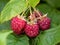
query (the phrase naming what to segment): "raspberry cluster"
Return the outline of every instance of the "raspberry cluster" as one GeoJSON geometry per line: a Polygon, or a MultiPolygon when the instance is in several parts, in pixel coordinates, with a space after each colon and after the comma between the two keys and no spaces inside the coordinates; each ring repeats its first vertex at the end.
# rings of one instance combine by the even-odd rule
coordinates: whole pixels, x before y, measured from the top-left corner
{"type": "Polygon", "coordinates": [[[11,21],[11,28],[15,34],[19,35],[24,32],[25,32],[26,35],[30,37],[36,37],[40,32],[41,29],[43,31],[49,29],[50,27],[51,22],[50,18],[47,17],[47,14],[43,15],[40,11],[36,10],[35,10],[30,14],[29,19],[29,21],[26,21],[24,17],[25,16],[21,16],[17,15],[17,16],[12,18],[11,21]]]}

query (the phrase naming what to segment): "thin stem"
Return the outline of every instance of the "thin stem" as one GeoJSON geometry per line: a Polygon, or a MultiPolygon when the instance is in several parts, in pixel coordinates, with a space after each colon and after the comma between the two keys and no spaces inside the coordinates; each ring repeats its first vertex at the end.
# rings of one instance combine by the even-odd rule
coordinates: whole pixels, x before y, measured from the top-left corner
{"type": "Polygon", "coordinates": [[[47,13],[42,16],[37,18],[37,19],[41,19],[47,16],[47,13]]]}
{"type": "Polygon", "coordinates": [[[24,16],[25,13],[28,8],[22,12],[21,16],[24,16]]]}
{"type": "Polygon", "coordinates": [[[23,16],[25,12],[26,11],[22,11],[24,12],[20,15],[23,16]]]}
{"type": "Polygon", "coordinates": [[[30,13],[32,16],[32,11],[30,6],[29,5],[30,13]]]}
{"type": "Polygon", "coordinates": [[[47,13],[42,16],[45,17],[46,17],[48,13],[47,13]]]}
{"type": "Polygon", "coordinates": [[[34,8],[34,9],[41,18],[40,12],[39,14],[39,11],[34,8]]]}
{"type": "Polygon", "coordinates": [[[30,16],[29,17],[32,22],[32,11],[30,6],[29,5],[30,12],[30,16]]]}
{"type": "MultiPolygon", "coordinates": [[[[25,10],[24,10],[21,16],[24,16],[24,14],[28,8],[25,10]]],[[[26,0],[26,3],[29,4],[28,1],[29,0],[26,0]]]]}

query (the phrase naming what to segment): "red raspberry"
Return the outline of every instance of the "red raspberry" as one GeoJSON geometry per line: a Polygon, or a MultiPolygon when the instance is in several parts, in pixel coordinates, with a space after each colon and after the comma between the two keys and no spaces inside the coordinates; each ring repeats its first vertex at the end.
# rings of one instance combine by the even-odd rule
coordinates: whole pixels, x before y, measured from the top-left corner
{"type": "Polygon", "coordinates": [[[17,16],[15,17],[13,17],[11,21],[11,27],[14,33],[18,35],[22,33],[22,31],[26,24],[26,21],[22,19],[17,16]]]}
{"type": "Polygon", "coordinates": [[[43,16],[43,14],[37,10],[35,8],[33,14],[35,15],[38,20],[37,19],[38,26],[39,24],[40,29],[45,30],[49,29],[50,28],[50,24],[51,22],[49,18],[45,16],[47,15],[47,14],[43,16]],[[38,19],[38,18],[39,18],[40,19],[38,19]]]}
{"type": "Polygon", "coordinates": [[[34,24],[30,25],[32,24],[27,24],[25,28],[25,32],[27,36],[28,35],[30,37],[36,37],[39,33],[39,28],[37,24],[34,24]]]}
{"type": "Polygon", "coordinates": [[[45,30],[49,29],[50,27],[51,22],[49,18],[47,17],[43,17],[43,18],[37,21],[40,28],[40,29],[45,30]]]}
{"type": "Polygon", "coordinates": [[[28,23],[27,24],[25,28],[25,32],[27,36],[28,35],[30,37],[36,37],[39,33],[39,29],[36,19],[35,21],[35,17],[32,13],[29,17],[30,17],[30,22],[28,23]]]}

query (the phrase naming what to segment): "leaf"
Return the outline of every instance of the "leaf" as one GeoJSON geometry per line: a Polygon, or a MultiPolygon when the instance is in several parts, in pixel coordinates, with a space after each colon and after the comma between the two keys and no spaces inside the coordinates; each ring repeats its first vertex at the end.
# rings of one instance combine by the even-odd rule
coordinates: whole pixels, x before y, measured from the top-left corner
{"type": "Polygon", "coordinates": [[[1,31],[0,34],[0,45],[6,45],[6,39],[9,34],[13,32],[11,31],[10,31],[4,30],[6,31],[1,31]]]}
{"type": "Polygon", "coordinates": [[[0,30],[11,30],[10,23],[10,21],[6,21],[8,22],[5,22],[1,24],[0,25],[0,30]]]}
{"type": "Polygon", "coordinates": [[[36,44],[37,45],[55,45],[60,42],[60,26],[58,26],[58,27],[47,30],[43,32],[40,33],[42,34],[39,34],[38,38],[37,36],[35,40],[36,44]]]}
{"type": "Polygon", "coordinates": [[[57,8],[59,8],[60,7],[59,3],[60,5],[60,0],[44,0],[51,6],[57,8]]]}
{"type": "Polygon", "coordinates": [[[29,45],[29,40],[27,36],[25,35],[15,36],[17,35],[12,34],[8,36],[7,41],[7,45],[29,45]]]}
{"type": "Polygon", "coordinates": [[[3,8],[9,0],[0,0],[0,12],[1,12],[3,8]]]}
{"type": "Polygon", "coordinates": [[[39,9],[42,13],[43,11],[43,15],[44,14],[48,13],[48,17],[50,17],[51,21],[51,25],[53,29],[53,25],[55,27],[59,25],[60,25],[60,11],[58,11],[55,9],[53,9],[53,8],[46,4],[42,4],[36,7],[39,9]]]}
{"type": "Polygon", "coordinates": [[[29,5],[33,7],[33,8],[37,6],[36,5],[41,1],[39,0],[29,0],[29,5]]]}
{"type": "Polygon", "coordinates": [[[4,22],[9,20],[13,17],[19,14],[27,9],[28,4],[27,4],[26,0],[10,0],[6,5],[2,11],[1,14],[0,19],[1,17],[1,22],[4,22]]]}

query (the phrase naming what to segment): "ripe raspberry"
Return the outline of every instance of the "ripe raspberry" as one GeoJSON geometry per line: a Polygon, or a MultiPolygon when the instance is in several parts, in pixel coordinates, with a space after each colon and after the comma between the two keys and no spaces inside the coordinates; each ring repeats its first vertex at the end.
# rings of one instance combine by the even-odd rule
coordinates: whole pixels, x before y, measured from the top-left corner
{"type": "Polygon", "coordinates": [[[30,37],[36,37],[37,36],[39,32],[39,28],[37,24],[34,24],[30,25],[32,24],[27,24],[25,28],[25,32],[27,36],[28,35],[30,37]]]}
{"type": "Polygon", "coordinates": [[[14,33],[18,35],[21,34],[23,29],[26,24],[26,21],[17,16],[15,17],[13,17],[11,21],[11,27],[14,33]]]}
{"type": "Polygon", "coordinates": [[[50,27],[51,22],[49,18],[47,17],[42,17],[44,18],[40,19],[37,21],[40,28],[40,29],[45,30],[49,29],[50,27]]]}
{"type": "Polygon", "coordinates": [[[27,35],[30,37],[36,37],[39,33],[39,28],[37,23],[35,19],[34,21],[35,17],[36,16],[31,15],[30,18],[30,22],[27,23],[25,29],[26,36],[27,35]]]}

